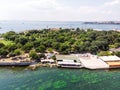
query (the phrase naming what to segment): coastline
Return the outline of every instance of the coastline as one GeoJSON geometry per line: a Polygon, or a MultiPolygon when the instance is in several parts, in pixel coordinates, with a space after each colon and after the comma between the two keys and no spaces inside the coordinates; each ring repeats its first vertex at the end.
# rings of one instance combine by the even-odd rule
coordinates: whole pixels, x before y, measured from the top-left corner
{"type": "MultiPolygon", "coordinates": [[[[98,58],[98,56],[87,53],[85,54],[76,54],[64,55],[60,55],[62,54],[57,55],[57,60],[67,60],[65,61],[70,60],[75,60],[80,61],[80,65],[81,63],[80,67],[76,66],[77,67],[67,66],[62,66],[62,67],[57,64],[59,64],[58,61],[56,61],[52,63],[48,62],[49,61],[51,60],[49,59],[48,58],[47,63],[45,59],[43,61],[45,62],[35,62],[31,61],[33,62],[29,61],[29,62],[24,61],[20,62],[22,61],[16,61],[8,60],[10,61],[4,60],[5,61],[0,61],[0,66],[15,66],[13,67],[20,66],[28,66],[28,69],[35,70],[38,68],[45,67],[50,67],[48,68],[56,67],[61,68],[76,69],[82,69],[97,70],[104,70],[115,69],[120,68],[120,63],[119,65],[120,59],[120,58],[116,56],[103,56],[98,58]],[[101,59],[99,59],[104,57],[109,58],[113,58],[111,57],[118,59],[118,61],[117,62],[113,60],[112,63],[113,61],[113,65],[115,65],[116,63],[117,66],[109,66],[109,61],[108,63],[104,61],[101,59]]],[[[69,65],[69,61],[65,63],[67,64],[68,65],[69,65]]]]}

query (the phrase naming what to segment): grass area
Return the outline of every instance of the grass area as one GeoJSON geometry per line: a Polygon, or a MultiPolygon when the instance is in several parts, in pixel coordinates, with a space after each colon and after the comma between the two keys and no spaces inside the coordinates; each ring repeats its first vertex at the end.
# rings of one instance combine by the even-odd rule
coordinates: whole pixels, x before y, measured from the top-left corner
{"type": "Polygon", "coordinates": [[[0,40],[0,43],[3,43],[5,45],[13,45],[14,43],[14,42],[6,40],[0,40]]]}
{"type": "Polygon", "coordinates": [[[57,57],[56,55],[57,59],[71,59],[74,60],[72,59],[79,60],[75,55],[57,55],[57,57]]]}

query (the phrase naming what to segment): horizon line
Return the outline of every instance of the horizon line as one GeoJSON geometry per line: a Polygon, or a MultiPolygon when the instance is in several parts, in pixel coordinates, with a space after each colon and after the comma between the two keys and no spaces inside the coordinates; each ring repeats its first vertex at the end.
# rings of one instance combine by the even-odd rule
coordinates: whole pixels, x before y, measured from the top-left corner
{"type": "Polygon", "coordinates": [[[120,20],[64,20],[66,21],[58,20],[0,20],[0,22],[3,21],[34,21],[47,22],[105,22],[103,21],[107,22],[106,21],[108,22],[112,21],[116,22],[120,22],[120,20]]]}

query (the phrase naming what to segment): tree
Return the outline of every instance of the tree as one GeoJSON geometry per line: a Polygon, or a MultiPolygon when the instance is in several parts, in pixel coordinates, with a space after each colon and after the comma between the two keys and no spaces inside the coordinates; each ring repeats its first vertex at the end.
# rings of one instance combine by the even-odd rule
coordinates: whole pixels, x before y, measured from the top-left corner
{"type": "Polygon", "coordinates": [[[29,57],[34,60],[40,59],[39,58],[37,54],[34,50],[31,50],[29,54],[29,57]]]}
{"type": "Polygon", "coordinates": [[[80,31],[80,30],[79,26],[77,29],[76,27],[76,31],[80,31]]]}
{"type": "Polygon", "coordinates": [[[112,55],[112,53],[108,51],[101,51],[101,52],[97,54],[100,56],[108,56],[112,55]]]}
{"type": "Polygon", "coordinates": [[[0,43],[0,48],[4,47],[5,45],[2,43],[0,43]]]}
{"type": "Polygon", "coordinates": [[[13,57],[16,56],[14,52],[13,51],[9,53],[9,57],[13,57]]]}
{"type": "Polygon", "coordinates": [[[39,58],[44,58],[45,60],[46,57],[44,53],[40,53],[42,54],[39,54],[39,58]]]}
{"type": "Polygon", "coordinates": [[[17,46],[14,44],[10,45],[6,45],[4,48],[6,49],[10,52],[15,50],[16,48],[17,50],[17,46]]]}
{"type": "Polygon", "coordinates": [[[35,40],[33,43],[34,47],[39,47],[41,44],[40,45],[41,41],[42,40],[35,40]]]}
{"type": "Polygon", "coordinates": [[[114,44],[115,48],[119,48],[120,47],[120,43],[116,43],[114,44]]]}
{"type": "Polygon", "coordinates": [[[83,43],[77,42],[73,44],[72,47],[72,51],[75,53],[82,53],[86,52],[85,49],[86,51],[85,47],[86,48],[83,43]]]}
{"type": "Polygon", "coordinates": [[[98,48],[97,46],[90,46],[89,48],[89,52],[91,52],[93,54],[97,54],[98,48]]]}
{"type": "Polygon", "coordinates": [[[52,48],[58,50],[60,45],[61,44],[57,42],[53,42],[52,44],[52,48]]]}
{"type": "Polygon", "coordinates": [[[23,47],[23,45],[19,43],[15,45],[18,47],[16,48],[20,48],[19,49],[23,47]]]}
{"type": "Polygon", "coordinates": [[[100,52],[101,51],[108,51],[110,47],[115,48],[119,48],[120,46],[120,32],[112,31],[96,31],[91,29],[85,30],[77,28],[76,31],[71,31],[71,29],[62,29],[54,31],[49,30],[51,29],[41,30],[33,30],[20,33],[17,33],[13,31],[11,31],[1,35],[0,37],[9,40],[16,44],[6,45],[7,44],[3,45],[4,44],[0,43],[0,48],[2,48],[8,52],[12,55],[19,52],[15,52],[16,49],[21,49],[26,52],[30,52],[30,50],[34,50],[38,53],[44,53],[47,48],[49,52],[53,52],[51,51],[55,50],[62,54],[79,53],[84,53],[88,52],[93,53],[95,54],[100,52]]]}
{"type": "Polygon", "coordinates": [[[51,59],[56,60],[56,56],[55,55],[51,57],[53,58],[51,59]]]}
{"type": "Polygon", "coordinates": [[[46,49],[45,46],[42,45],[40,46],[35,49],[37,53],[38,51],[38,53],[41,52],[39,53],[44,53],[46,49]]]}
{"type": "Polygon", "coordinates": [[[23,52],[19,49],[15,49],[17,50],[14,50],[14,54],[17,55],[21,55],[22,53],[23,52]]]}
{"type": "Polygon", "coordinates": [[[16,49],[16,50],[10,52],[9,55],[11,57],[17,56],[22,54],[22,51],[20,49],[16,49]]]}
{"type": "Polygon", "coordinates": [[[6,57],[8,55],[8,51],[6,49],[0,48],[0,56],[2,57],[6,57]]]}
{"type": "Polygon", "coordinates": [[[58,38],[56,38],[58,42],[64,43],[65,41],[65,37],[63,36],[58,36],[58,38]]]}
{"type": "Polygon", "coordinates": [[[21,43],[19,44],[25,45],[28,41],[29,39],[27,37],[23,37],[23,36],[19,38],[18,37],[15,41],[17,42],[15,43],[21,43]]]}
{"type": "Polygon", "coordinates": [[[120,52],[115,52],[114,54],[119,57],[120,57],[120,52]]]}
{"type": "Polygon", "coordinates": [[[92,46],[96,46],[98,48],[99,52],[100,50],[105,51],[109,49],[109,43],[108,45],[107,41],[101,41],[95,40],[97,41],[93,41],[91,44],[92,46]]]}
{"type": "Polygon", "coordinates": [[[51,48],[46,49],[48,50],[48,52],[52,53],[53,51],[53,49],[51,48]]]}
{"type": "Polygon", "coordinates": [[[22,48],[25,52],[30,52],[28,51],[32,50],[33,46],[33,43],[26,43],[22,48]]]}
{"type": "Polygon", "coordinates": [[[14,41],[17,35],[14,31],[10,31],[8,32],[3,35],[5,39],[14,41]]]}

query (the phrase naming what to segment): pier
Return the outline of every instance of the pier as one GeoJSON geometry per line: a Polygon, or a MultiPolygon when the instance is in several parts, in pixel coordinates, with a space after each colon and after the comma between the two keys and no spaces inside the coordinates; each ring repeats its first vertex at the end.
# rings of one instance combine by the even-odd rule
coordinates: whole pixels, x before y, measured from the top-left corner
{"type": "Polygon", "coordinates": [[[77,55],[81,62],[83,66],[84,67],[88,69],[109,69],[109,65],[100,59],[93,55],[86,55],[80,56],[82,55],[77,55]]]}

